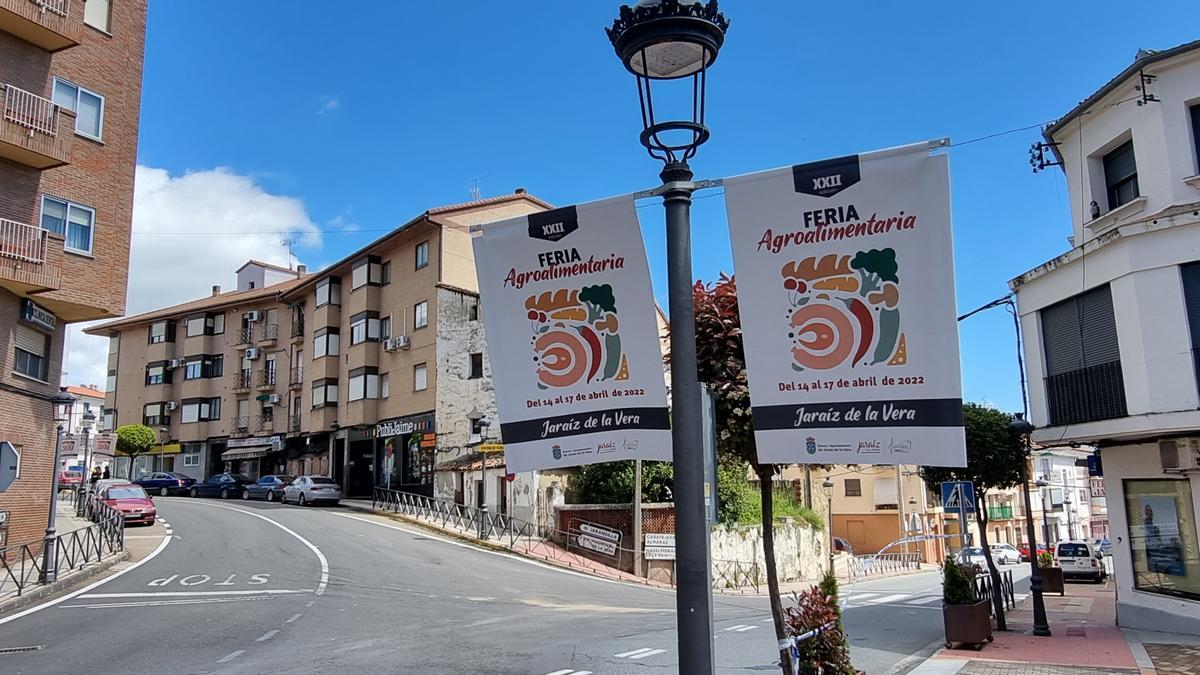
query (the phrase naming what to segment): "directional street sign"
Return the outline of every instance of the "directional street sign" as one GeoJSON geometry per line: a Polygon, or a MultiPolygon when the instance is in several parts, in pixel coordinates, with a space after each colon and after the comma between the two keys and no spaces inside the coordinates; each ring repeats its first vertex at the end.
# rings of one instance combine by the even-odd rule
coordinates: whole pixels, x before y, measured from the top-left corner
{"type": "Polygon", "coordinates": [[[975,493],[973,483],[969,481],[947,481],[940,484],[943,507],[947,513],[975,513],[975,493]]]}

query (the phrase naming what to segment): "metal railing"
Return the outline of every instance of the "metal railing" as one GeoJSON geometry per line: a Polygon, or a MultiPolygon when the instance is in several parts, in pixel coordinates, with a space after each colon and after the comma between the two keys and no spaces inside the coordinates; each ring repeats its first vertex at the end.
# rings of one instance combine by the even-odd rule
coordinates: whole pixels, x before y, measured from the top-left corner
{"type": "Polygon", "coordinates": [[[248,431],[249,425],[249,416],[240,416],[233,419],[233,427],[236,432],[244,432],[248,431]]]}
{"type": "MultiPolygon", "coordinates": [[[[979,602],[985,600],[989,601],[989,612],[994,614],[994,606],[991,601],[994,588],[990,573],[985,571],[976,575],[972,583],[972,594],[975,601],[979,602]]],[[[1000,571],[1000,585],[999,589],[1005,610],[1011,610],[1016,607],[1012,570],[1000,571]]]]}
{"type": "Polygon", "coordinates": [[[256,417],[256,427],[258,431],[273,430],[274,422],[274,416],[260,415],[256,417]]]}
{"type": "MultiPolygon", "coordinates": [[[[378,487],[373,490],[372,509],[404,515],[470,537],[506,548],[512,551],[570,565],[578,565],[581,558],[604,564],[573,549],[572,533],[545,527],[490,510],[429,497],[378,487]]],[[[752,587],[758,592],[763,576],[757,562],[713,560],[713,588],[739,588],[752,587]]],[[[645,559],[637,560],[634,550],[613,546],[611,558],[615,561],[631,560],[636,570],[645,559]]],[[[672,573],[672,584],[676,576],[672,573]]]]}
{"type": "Polygon", "coordinates": [[[300,430],[301,426],[301,420],[299,416],[296,416],[291,419],[289,423],[289,431],[295,432],[300,430]]]}
{"type": "Polygon", "coordinates": [[[30,0],[44,12],[49,11],[55,14],[65,17],[69,15],[70,0],[30,0]]]}
{"type": "Polygon", "coordinates": [[[252,386],[253,375],[251,370],[242,370],[235,375],[234,389],[248,388],[252,386]]]}
{"type": "Polygon", "coordinates": [[[920,570],[921,553],[889,553],[883,554],[854,555],[850,557],[848,563],[848,574],[851,579],[880,575],[887,575],[910,570],[920,570]]]}
{"type": "Polygon", "coordinates": [[[289,384],[294,386],[303,384],[303,367],[295,367],[290,369],[289,376],[289,384]]]}
{"type": "Polygon", "coordinates": [[[28,129],[30,137],[35,133],[41,133],[52,137],[57,136],[59,106],[50,100],[11,85],[5,85],[4,112],[4,119],[28,129]]]}
{"type": "Polygon", "coordinates": [[[250,344],[253,340],[253,328],[251,327],[237,329],[234,333],[234,344],[239,345],[250,344]]]}
{"type": "MultiPolygon", "coordinates": [[[[0,597],[14,592],[18,597],[35,585],[45,583],[48,572],[53,572],[52,577],[82,568],[124,548],[124,517],[120,512],[97,500],[93,500],[90,507],[97,522],[87,527],[71,531],[55,537],[54,558],[48,567],[42,551],[44,540],[12,545],[0,548],[0,597]]],[[[75,499],[73,494],[67,498],[75,499]]]]}
{"type": "Polygon", "coordinates": [[[276,370],[270,369],[264,369],[258,373],[258,386],[263,387],[273,387],[276,383],[276,370]]]}
{"type": "Polygon", "coordinates": [[[293,319],[291,323],[291,329],[290,334],[292,338],[304,336],[304,322],[302,318],[300,319],[293,319]]]}
{"type": "Polygon", "coordinates": [[[264,341],[271,341],[277,339],[278,335],[278,324],[264,324],[261,331],[261,339],[264,341]]]}
{"type": "Polygon", "coordinates": [[[19,222],[0,218],[0,256],[36,263],[45,263],[45,256],[47,231],[40,228],[19,222]]]}

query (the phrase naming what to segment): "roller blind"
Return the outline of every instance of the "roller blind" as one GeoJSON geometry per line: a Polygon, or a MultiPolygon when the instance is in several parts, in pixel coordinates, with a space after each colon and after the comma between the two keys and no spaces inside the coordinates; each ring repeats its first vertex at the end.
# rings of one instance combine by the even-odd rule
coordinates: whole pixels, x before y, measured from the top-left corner
{"type": "Polygon", "coordinates": [[[1136,166],[1133,142],[1130,140],[1103,157],[1106,186],[1109,187],[1136,174],[1136,166]]]}
{"type": "Polygon", "coordinates": [[[17,348],[40,357],[45,357],[46,351],[47,336],[26,326],[20,325],[15,326],[14,335],[15,343],[17,348]]]}
{"type": "Polygon", "coordinates": [[[894,505],[898,504],[897,484],[894,477],[874,478],[874,501],[875,505],[894,505]]]}

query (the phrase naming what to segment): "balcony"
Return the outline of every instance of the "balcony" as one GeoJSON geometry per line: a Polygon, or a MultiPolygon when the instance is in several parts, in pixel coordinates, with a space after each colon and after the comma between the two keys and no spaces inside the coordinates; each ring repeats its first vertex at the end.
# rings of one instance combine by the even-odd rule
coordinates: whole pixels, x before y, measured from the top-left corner
{"type": "Polygon", "coordinates": [[[234,345],[242,345],[251,344],[253,340],[253,327],[246,327],[236,330],[234,333],[234,345]]]}
{"type": "Polygon", "coordinates": [[[289,386],[293,389],[299,389],[303,384],[303,369],[300,367],[290,369],[289,386]]]}
{"type": "Polygon", "coordinates": [[[301,420],[299,416],[294,416],[290,421],[287,429],[291,432],[299,432],[301,429],[301,420]]]}
{"type": "Polygon", "coordinates": [[[74,9],[70,0],[0,0],[0,31],[8,32],[48,51],[57,51],[78,45],[82,42],[83,25],[82,21],[83,1],[76,0],[74,9]]]}
{"type": "Polygon", "coordinates": [[[236,374],[233,385],[234,391],[247,391],[251,388],[253,379],[251,370],[243,370],[236,374]]]}
{"type": "Polygon", "coordinates": [[[233,418],[233,433],[244,435],[249,433],[249,416],[241,416],[233,418]]]}
{"type": "Polygon", "coordinates": [[[0,218],[0,285],[18,294],[25,294],[59,289],[61,284],[61,269],[56,265],[47,264],[48,240],[61,243],[61,239],[38,227],[15,221],[0,218]]]}
{"type": "Polygon", "coordinates": [[[293,318],[291,325],[291,338],[302,338],[304,335],[304,324],[303,315],[298,318],[293,318]]]}
{"type": "Polygon", "coordinates": [[[74,113],[61,108],[50,100],[11,85],[4,85],[4,97],[3,116],[0,120],[0,156],[36,169],[48,169],[66,164],[69,160],[75,121],[74,113]]]}
{"type": "Polygon", "coordinates": [[[256,426],[256,430],[259,432],[269,432],[273,430],[274,422],[273,415],[260,415],[255,418],[256,426]]]}
{"type": "Polygon", "coordinates": [[[276,384],[276,370],[264,369],[258,373],[257,382],[257,388],[262,389],[273,389],[276,384]]]}
{"type": "Polygon", "coordinates": [[[47,231],[40,228],[18,222],[0,218],[0,256],[26,262],[41,264],[45,262],[47,231]]]}
{"type": "Polygon", "coordinates": [[[1124,417],[1128,415],[1120,360],[1090,366],[1044,378],[1049,410],[1050,426],[1061,426],[1124,417]]]}
{"type": "Polygon", "coordinates": [[[988,516],[989,520],[1013,520],[1013,508],[1010,506],[988,506],[988,516]]]}
{"type": "Polygon", "coordinates": [[[278,337],[278,324],[264,324],[261,329],[260,334],[260,342],[267,343],[273,343],[278,337]]]}

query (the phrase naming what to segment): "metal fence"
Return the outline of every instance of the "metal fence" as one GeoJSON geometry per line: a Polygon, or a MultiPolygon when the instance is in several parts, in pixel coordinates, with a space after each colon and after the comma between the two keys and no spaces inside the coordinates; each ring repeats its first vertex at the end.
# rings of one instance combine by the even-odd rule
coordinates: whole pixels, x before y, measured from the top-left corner
{"type": "Polygon", "coordinates": [[[46,239],[47,231],[24,223],[0,218],[0,256],[35,263],[43,263],[45,259],[46,239]]]}
{"type": "MultiPolygon", "coordinates": [[[[124,549],[124,517],[120,512],[101,502],[94,502],[91,506],[97,522],[89,526],[55,536],[54,561],[46,561],[43,553],[44,539],[0,548],[0,597],[13,593],[19,597],[32,587],[46,582],[47,572],[53,571],[55,576],[79,569],[124,549]]],[[[66,498],[72,500],[76,498],[73,490],[66,498]]]]}
{"type": "MultiPolygon", "coordinates": [[[[975,576],[972,583],[972,591],[973,597],[976,603],[987,599],[990,613],[994,614],[994,606],[992,602],[993,592],[997,590],[994,586],[990,573],[986,571],[975,576]]],[[[1006,610],[1015,609],[1016,605],[1012,570],[1006,570],[1000,573],[1000,581],[999,592],[1006,610]]]]}
{"type": "Polygon", "coordinates": [[[28,129],[30,137],[36,132],[51,136],[57,136],[59,106],[50,100],[11,85],[5,85],[4,110],[4,119],[28,129]]]}
{"type": "MultiPolygon", "coordinates": [[[[541,526],[502,513],[430,497],[382,488],[375,488],[372,503],[374,509],[408,516],[471,538],[501,546],[512,551],[566,564],[577,564],[582,553],[570,550],[574,546],[571,532],[541,526]]],[[[757,592],[765,576],[756,561],[712,560],[713,588],[737,589],[751,587],[757,592]]],[[[615,561],[629,559],[637,570],[646,559],[632,549],[613,544],[608,555],[615,561]]],[[[671,573],[672,584],[676,576],[671,573]]]]}
{"type": "Polygon", "coordinates": [[[856,579],[874,576],[882,576],[894,574],[910,570],[919,570],[921,562],[921,553],[891,553],[889,554],[873,554],[858,556],[851,556],[848,562],[848,574],[850,579],[856,579]]]}

